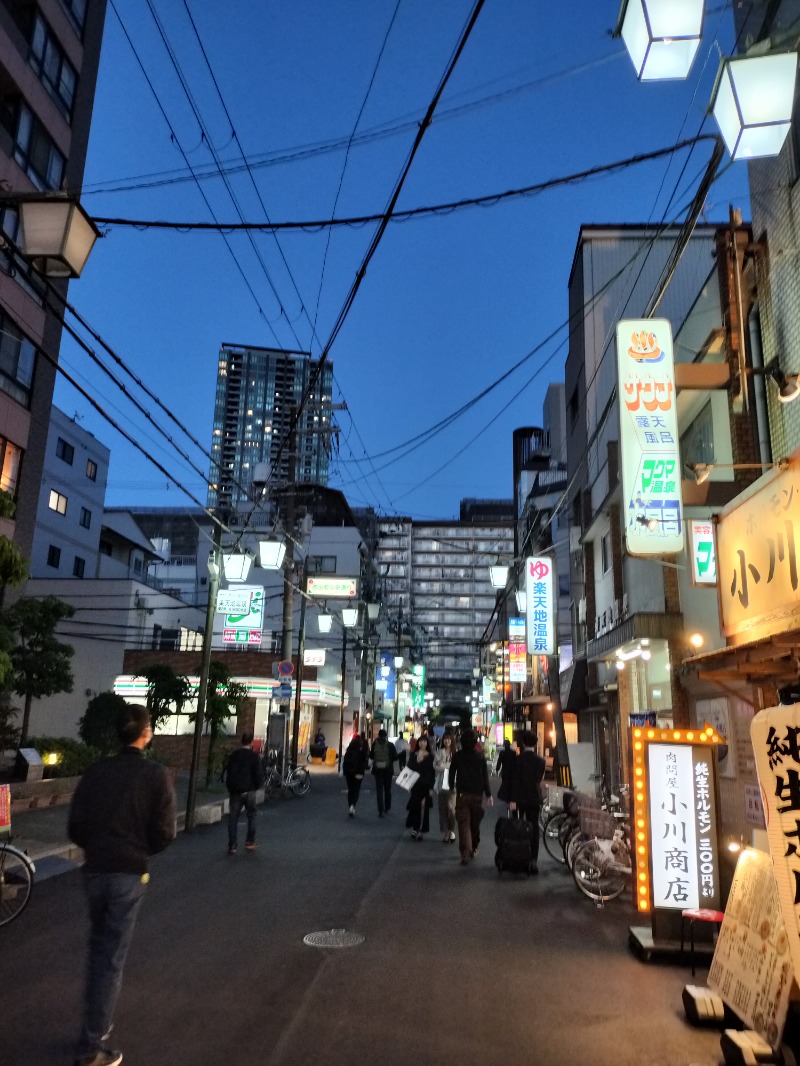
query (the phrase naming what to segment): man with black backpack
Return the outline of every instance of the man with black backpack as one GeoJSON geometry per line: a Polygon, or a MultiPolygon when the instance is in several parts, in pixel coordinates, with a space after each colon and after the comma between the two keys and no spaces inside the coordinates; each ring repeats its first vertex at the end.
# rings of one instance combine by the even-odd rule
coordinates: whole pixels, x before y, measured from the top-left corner
{"type": "Polygon", "coordinates": [[[397,758],[397,753],[393,744],[388,741],[386,729],[380,729],[377,740],[373,743],[370,755],[372,762],[372,773],[375,779],[378,811],[378,816],[382,818],[391,808],[391,792],[393,777],[393,765],[397,758]]]}
{"type": "Polygon", "coordinates": [[[228,761],[226,773],[226,781],[230,797],[230,803],[228,827],[228,855],[236,855],[238,841],[238,821],[244,807],[247,815],[247,827],[245,850],[251,852],[256,851],[256,792],[264,784],[264,775],[260,757],[253,749],[253,732],[242,733],[240,748],[232,753],[228,761]]]}

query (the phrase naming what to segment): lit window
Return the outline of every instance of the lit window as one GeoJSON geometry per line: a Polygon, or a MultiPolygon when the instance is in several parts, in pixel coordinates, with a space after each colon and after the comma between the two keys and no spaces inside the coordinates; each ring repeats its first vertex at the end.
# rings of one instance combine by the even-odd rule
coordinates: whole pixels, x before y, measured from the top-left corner
{"type": "Polygon", "coordinates": [[[86,472],[86,476],[90,479],[94,481],[96,480],[98,467],[96,463],[92,459],[87,460],[86,472]]]}
{"type": "Polygon", "coordinates": [[[49,498],[49,509],[53,510],[60,514],[65,515],[67,510],[67,497],[55,490],[51,490],[49,498]]]}

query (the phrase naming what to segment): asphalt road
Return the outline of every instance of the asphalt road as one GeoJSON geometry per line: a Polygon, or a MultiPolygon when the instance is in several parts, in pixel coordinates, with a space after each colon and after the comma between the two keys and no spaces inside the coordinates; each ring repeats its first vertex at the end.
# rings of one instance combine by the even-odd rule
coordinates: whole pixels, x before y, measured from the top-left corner
{"type": "MultiPolygon", "coordinates": [[[[638,962],[627,950],[627,929],[634,917],[629,903],[620,900],[600,911],[578,894],[566,872],[542,853],[539,878],[499,877],[493,865],[492,832],[497,810],[488,811],[480,854],[470,867],[461,867],[455,845],[444,846],[435,831],[420,845],[403,830],[405,795],[395,788],[395,807],[388,818],[377,819],[374,791],[363,792],[356,819],[348,819],[340,779],[322,772],[305,798],[270,801],[259,813],[259,852],[227,857],[225,826],[210,826],[182,836],[151,865],[152,879],[129,954],[112,1043],[125,1051],[125,1063],[140,1066],[294,1066],[305,1062],[318,1066],[541,1065],[707,1066],[720,1061],[718,1034],[691,1029],[684,1021],[679,993],[690,979],[688,967],[638,962]],[[338,950],[313,948],[302,943],[306,933],[333,929],[357,932],[365,938],[360,946],[338,950]]],[[[37,884],[31,904],[21,918],[0,930],[0,1062],[5,1066],[69,1064],[80,1013],[86,926],[79,871],[37,884]]]]}

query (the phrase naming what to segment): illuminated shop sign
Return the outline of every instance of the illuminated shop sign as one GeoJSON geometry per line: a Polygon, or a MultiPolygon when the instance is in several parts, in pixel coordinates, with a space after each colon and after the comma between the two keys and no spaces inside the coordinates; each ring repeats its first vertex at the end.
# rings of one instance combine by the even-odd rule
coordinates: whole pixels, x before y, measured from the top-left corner
{"type": "Polygon", "coordinates": [[[527,677],[527,659],[525,639],[525,619],[520,617],[513,617],[508,620],[509,679],[511,683],[524,683],[527,677]]]}
{"type": "Polygon", "coordinates": [[[537,655],[556,655],[554,582],[553,561],[550,557],[530,557],[525,560],[525,579],[527,618],[527,653],[537,655]]]}
{"type": "Polygon", "coordinates": [[[304,649],[303,658],[303,662],[304,666],[321,667],[325,665],[326,657],[326,649],[304,649]]]}
{"type": "Polygon", "coordinates": [[[716,585],[717,581],[716,555],[715,551],[714,530],[712,522],[708,519],[700,520],[692,519],[689,524],[690,528],[692,563],[692,577],[695,585],[716,585]]]}
{"type": "Polygon", "coordinates": [[[751,721],[750,732],[762,798],[764,802],[769,846],[780,905],[788,938],[794,973],[800,973],[800,864],[800,721],[800,703],[760,711],[751,721]]]}
{"type": "Polygon", "coordinates": [[[682,552],[683,545],[681,483],[671,325],[666,319],[621,320],[617,327],[617,351],[622,487],[625,509],[626,546],[630,554],[643,556],[682,552]]]}
{"type": "Polygon", "coordinates": [[[723,739],[708,725],[703,731],[633,728],[635,876],[637,906],[640,912],[654,909],[718,908],[720,897],[717,833],[716,790],[716,755],[714,749],[723,739]]]}
{"type": "Polygon", "coordinates": [[[357,596],[358,578],[309,576],[307,580],[307,595],[323,599],[351,599],[357,596]]]}
{"type": "Polygon", "coordinates": [[[425,686],[426,670],[425,666],[421,664],[412,666],[411,689],[411,705],[416,710],[420,710],[424,708],[425,704],[425,686]]]}
{"type": "Polygon", "coordinates": [[[719,572],[719,592],[723,631],[726,637],[740,636],[749,642],[796,627],[800,622],[800,463],[796,457],[776,476],[769,478],[765,486],[748,496],[729,511],[720,515],[717,527],[717,564],[719,572]]]}
{"type": "Polygon", "coordinates": [[[223,615],[223,643],[260,645],[262,637],[264,602],[264,588],[260,586],[243,586],[236,590],[236,595],[244,597],[243,601],[232,604],[238,609],[226,611],[223,615]]]}

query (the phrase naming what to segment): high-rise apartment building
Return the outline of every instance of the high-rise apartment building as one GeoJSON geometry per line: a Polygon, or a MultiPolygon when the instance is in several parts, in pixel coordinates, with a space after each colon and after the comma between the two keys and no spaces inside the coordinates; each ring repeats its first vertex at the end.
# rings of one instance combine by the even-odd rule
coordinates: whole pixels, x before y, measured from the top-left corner
{"type": "MultiPolygon", "coordinates": [[[[107,0],[0,0],[0,178],[5,196],[68,189],[71,195],[79,195],[82,182],[107,0]]],[[[2,532],[13,537],[25,555],[30,555],[44,461],[56,369],[41,353],[57,361],[62,327],[57,315],[45,310],[45,283],[26,262],[6,248],[0,252],[0,488],[17,500],[15,521],[1,520],[2,532]]],[[[14,205],[0,205],[0,229],[12,242],[19,243],[19,217],[14,205]]],[[[66,282],[53,283],[66,296],[66,282]]]]}
{"type": "Polygon", "coordinates": [[[331,398],[333,366],[327,362],[315,384],[313,394],[303,407],[295,435],[289,434],[294,417],[318,366],[309,353],[227,344],[220,348],[211,453],[214,463],[210,477],[208,503],[210,507],[235,507],[254,496],[253,485],[267,481],[278,486],[290,482],[327,484],[331,437],[331,398]]]}

